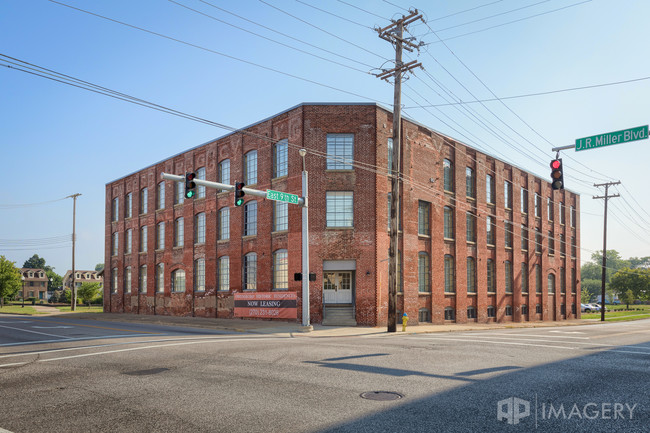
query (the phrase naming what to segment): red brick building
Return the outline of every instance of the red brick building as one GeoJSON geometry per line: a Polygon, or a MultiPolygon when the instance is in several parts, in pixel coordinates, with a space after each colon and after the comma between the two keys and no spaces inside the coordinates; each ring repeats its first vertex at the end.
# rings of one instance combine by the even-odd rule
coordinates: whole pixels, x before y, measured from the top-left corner
{"type": "MultiPolygon", "coordinates": [[[[310,287],[310,308],[312,323],[386,325],[387,315],[389,204],[390,183],[387,176],[392,144],[392,113],[374,103],[366,104],[302,104],[242,129],[164,160],[106,185],[106,224],[104,310],[113,312],[218,317],[233,317],[233,292],[282,290],[297,291],[300,315],[301,282],[292,279],[301,269],[301,208],[247,195],[242,207],[235,207],[232,193],[200,188],[195,199],[183,199],[184,184],[161,180],[161,173],[196,172],[199,178],[230,184],[243,180],[252,189],[281,191],[301,195],[302,148],[307,149],[306,164],[309,173],[310,239],[310,270],[318,275],[310,287]]],[[[410,325],[420,322],[446,323],[562,320],[580,316],[579,196],[567,190],[552,191],[546,180],[406,119],[402,123],[402,171],[404,176],[401,210],[398,311],[408,313],[410,325]]]]}

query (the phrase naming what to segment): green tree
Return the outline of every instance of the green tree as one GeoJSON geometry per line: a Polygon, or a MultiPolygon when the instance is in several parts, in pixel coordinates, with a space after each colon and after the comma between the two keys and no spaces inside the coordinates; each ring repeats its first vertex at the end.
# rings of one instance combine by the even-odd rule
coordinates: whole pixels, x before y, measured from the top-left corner
{"type": "Polygon", "coordinates": [[[629,305],[634,302],[635,299],[634,294],[632,290],[628,289],[627,291],[620,296],[621,301],[623,302],[627,305],[627,309],[629,309],[629,305]]]}
{"type": "Polygon", "coordinates": [[[57,289],[62,286],[62,276],[59,275],[51,269],[50,270],[46,270],[46,274],[48,278],[48,291],[53,291],[57,289]]]}
{"type": "Polygon", "coordinates": [[[105,265],[103,264],[105,263],[98,263],[95,267],[95,271],[99,272],[99,271],[103,270],[105,265]]]}
{"type": "Polygon", "coordinates": [[[98,295],[100,288],[100,283],[93,283],[83,282],[77,291],[78,296],[82,303],[90,305],[91,301],[98,295]]]}
{"type": "MultiPolygon", "coordinates": [[[[623,259],[618,251],[614,250],[607,250],[607,260],[606,265],[607,269],[606,274],[606,284],[608,284],[611,280],[612,275],[621,269],[630,267],[630,261],[623,259]]],[[[597,278],[602,280],[602,250],[592,253],[591,258],[592,262],[596,264],[600,268],[599,273],[597,278]]],[[[585,278],[583,274],[582,278],[585,278]]]]}
{"type": "Polygon", "coordinates": [[[587,293],[587,299],[586,303],[588,303],[594,298],[601,294],[602,284],[601,279],[587,279],[583,278],[581,282],[581,290],[582,294],[587,293]]]}
{"type": "Polygon", "coordinates": [[[19,269],[15,266],[15,262],[11,262],[3,256],[0,256],[0,307],[3,306],[4,297],[13,297],[18,292],[19,292],[22,286],[21,274],[19,269]]]}
{"type": "Polygon", "coordinates": [[[610,287],[621,297],[629,290],[632,292],[635,299],[650,299],[650,270],[642,269],[637,269],[623,268],[614,274],[610,283],[610,287]]]}
{"type": "Polygon", "coordinates": [[[598,280],[599,282],[602,278],[602,268],[601,263],[595,264],[597,263],[588,262],[581,266],[581,278],[583,281],[587,279],[598,280]]]}
{"type": "Polygon", "coordinates": [[[34,254],[33,256],[24,262],[23,267],[24,268],[42,269],[46,271],[55,269],[53,267],[46,265],[45,259],[38,256],[38,254],[34,254]]]}
{"type": "Polygon", "coordinates": [[[650,266],[650,256],[645,256],[647,257],[633,257],[629,258],[630,268],[638,268],[644,266],[650,266]]]}

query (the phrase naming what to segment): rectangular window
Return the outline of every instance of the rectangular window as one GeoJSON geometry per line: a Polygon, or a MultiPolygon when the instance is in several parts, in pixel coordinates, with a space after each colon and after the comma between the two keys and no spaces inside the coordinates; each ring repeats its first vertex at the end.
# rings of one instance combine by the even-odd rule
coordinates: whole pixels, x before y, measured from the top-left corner
{"type": "Polygon", "coordinates": [[[223,256],[218,259],[218,291],[229,291],[229,256],[223,256]]]}
{"type": "Polygon", "coordinates": [[[496,244],[496,235],[495,230],[496,232],[494,217],[490,216],[486,216],[486,228],[487,232],[486,241],[487,244],[493,246],[496,244]]]}
{"type": "Polygon", "coordinates": [[[476,243],[476,218],[474,214],[467,212],[466,215],[466,241],[472,243],[476,243]]]}
{"type": "Polygon", "coordinates": [[[505,293],[508,294],[512,294],[513,292],[513,283],[512,285],[513,279],[513,274],[512,265],[510,261],[505,261],[505,272],[504,276],[505,280],[505,293]]]}
{"type": "Polygon", "coordinates": [[[164,290],[164,265],[163,263],[159,263],[156,267],[155,288],[157,292],[163,292],[164,290]]]}
{"type": "Polygon", "coordinates": [[[119,247],[119,235],[116,231],[112,236],[112,256],[116,256],[118,255],[119,247]]]}
{"type": "Polygon", "coordinates": [[[576,211],[574,206],[572,204],[570,207],[570,226],[574,228],[576,227],[576,211]]]}
{"type": "Polygon", "coordinates": [[[288,255],[287,250],[283,249],[284,250],[279,250],[274,253],[273,262],[273,290],[288,290],[288,255]]]}
{"type": "Polygon", "coordinates": [[[524,215],[528,213],[528,190],[523,187],[521,187],[521,195],[520,193],[521,201],[521,211],[524,215]]]}
{"type": "Polygon", "coordinates": [[[467,293],[476,293],[476,270],[475,259],[472,257],[467,257],[467,293]]]}
{"type": "Polygon", "coordinates": [[[547,198],[547,215],[548,221],[553,221],[554,217],[553,216],[554,212],[553,211],[553,203],[551,199],[552,198],[547,198]]]}
{"type": "Polygon", "coordinates": [[[147,252],[148,234],[148,230],[147,226],[142,226],[140,230],[140,237],[139,252],[147,252]]]}
{"type": "Polygon", "coordinates": [[[253,236],[257,235],[257,200],[251,200],[244,205],[244,216],[245,220],[244,229],[244,236],[253,236]]]}
{"type": "Polygon", "coordinates": [[[165,182],[163,181],[158,184],[157,189],[157,200],[156,204],[157,209],[164,209],[165,207],[165,182]]]}
{"type": "Polygon", "coordinates": [[[127,294],[131,292],[131,269],[130,267],[126,267],[124,273],[124,290],[127,294]]]}
{"type": "Polygon", "coordinates": [[[128,193],[125,197],[125,218],[131,218],[132,216],[132,193],[128,193]]]}
{"type": "Polygon", "coordinates": [[[343,191],[331,191],[326,193],[326,227],[330,228],[353,227],[353,192],[343,191]]]}
{"type": "Polygon", "coordinates": [[[563,202],[560,202],[559,205],[559,220],[561,225],[565,225],[565,207],[563,202]]]}
{"type": "Polygon", "coordinates": [[[506,209],[512,209],[512,183],[509,181],[504,181],[504,205],[506,209]]]}
{"type": "Polygon", "coordinates": [[[288,172],[288,140],[284,139],[275,144],[274,161],[274,178],[282,177],[283,176],[287,176],[288,172]]]}
{"type": "Polygon", "coordinates": [[[469,167],[466,167],[466,196],[470,198],[476,198],[475,178],[473,169],[469,167]]]}
{"type": "Polygon", "coordinates": [[[444,260],[444,293],[456,293],[455,286],[455,265],[453,256],[449,255],[445,255],[444,260]]]}
{"type": "Polygon", "coordinates": [[[576,238],[577,237],[573,236],[571,238],[571,256],[572,258],[576,258],[577,250],[576,242],[576,238]]]}
{"type": "Polygon", "coordinates": [[[182,247],[184,244],[184,218],[180,217],[175,220],[174,229],[174,247],[182,247]]]}
{"type": "Polygon", "coordinates": [[[560,290],[562,294],[566,294],[566,272],[564,267],[561,267],[560,270],[560,290]]]}
{"type": "Polygon", "coordinates": [[[555,251],[554,250],[554,236],[552,231],[548,231],[548,255],[550,256],[554,255],[555,251]]]}
{"type": "Polygon", "coordinates": [[[528,293],[528,265],[526,262],[522,262],[521,265],[521,292],[524,293],[528,293]]]}
{"type": "Polygon", "coordinates": [[[504,221],[504,237],[505,247],[508,248],[512,248],[513,244],[513,226],[512,222],[508,221],[504,221]]]}
{"type": "Polygon", "coordinates": [[[205,213],[200,213],[195,216],[195,221],[194,225],[195,231],[195,244],[201,244],[205,243],[206,221],[205,217],[205,213]]]}
{"type": "Polygon", "coordinates": [[[125,233],[125,254],[131,254],[132,252],[132,229],[128,229],[125,233]]]}
{"type": "Polygon", "coordinates": [[[140,208],[139,210],[140,214],[146,214],[148,211],[148,188],[145,187],[140,190],[140,208]]]}
{"type": "Polygon", "coordinates": [[[111,221],[114,222],[118,221],[119,215],[119,198],[115,198],[112,200],[111,213],[111,221]]]}
{"type": "Polygon", "coordinates": [[[528,251],[529,246],[528,237],[528,228],[524,223],[521,228],[521,250],[524,251],[528,251]]]}
{"type": "Polygon", "coordinates": [[[274,204],[274,224],[273,231],[288,231],[288,203],[275,201],[274,204]]]}
{"type": "Polygon", "coordinates": [[[486,176],[486,202],[489,204],[495,204],[495,185],[494,178],[492,175],[488,174],[486,176]]]}
{"type": "Polygon", "coordinates": [[[565,236],[562,234],[559,235],[560,251],[560,256],[563,257],[566,255],[566,247],[565,236]]]}
{"type": "Polygon", "coordinates": [[[327,134],[327,170],[352,170],[352,166],[354,146],[354,134],[327,134]]]}
{"type": "Polygon", "coordinates": [[[572,294],[576,294],[576,288],[577,290],[576,283],[577,285],[576,278],[576,270],[575,268],[571,268],[571,274],[570,272],[571,278],[570,284],[571,286],[571,292],[572,294]]]}
{"type": "Polygon", "coordinates": [[[487,291],[488,293],[492,293],[496,292],[496,277],[494,261],[492,259],[488,259],[487,262],[487,291]]]}
{"type": "Polygon", "coordinates": [[[455,191],[454,186],[454,171],[453,162],[448,159],[443,159],[443,165],[444,191],[453,193],[455,191]]]}
{"type": "Polygon", "coordinates": [[[185,197],[185,187],[184,182],[175,182],[174,185],[174,192],[175,190],[174,199],[174,203],[175,205],[184,203],[185,197]]]}
{"type": "MultiPolygon", "coordinates": [[[[117,268],[112,268],[111,273],[111,292],[116,293],[118,290],[118,277],[117,268]]],[[[30,297],[33,296],[33,292],[30,292],[30,297]]]]}
{"type": "Polygon", "coordinates": [[[535,228],[535,252],[541,254],[542,252],[542,236],[541,232],[539,228],[535,228]]]}
{"type": "Polygon", "coordinates": [[[418,235],[426,236],[430,236],[430,208],[431,204],[428,202],[419,200],[418,203],[418,235]]]}
{"type": "Polygon", "coordinates": [[[218,181],[219,183],[230,184],[230,161],[229,159],[225,159],[219,163],[218,170],[218,181]]]}
{"type": "Polygon", "coordinates": [[[536,291],[537,295],[542,293],[542,270],[540,265],[535,265],[535,273],[536,291]]]}
{"type": "Polygon", "coordinates": [[[142,265],[139,269],[139,291],[143,293],[147,291],[147,267],[146,265],[142,265]]]}
{"type": "Polygon", "coordinates": [[[244,256],[243,281],[243,289],[253,291],[257,289],[256,281],[257,273],[257,253],[249,253],[244,256]]]}
{"type": "Polygon", "coordinates": [[[430,266],[429,255],[425,252],[420,252],[418,256],[418,286],[419,292],[431,292],[430,279],[430,266]]]}
{"type": "Polygon", "coordinates": [[[541,210],[542,202],[541,197],[539,194],[535,194],[535,200],[534,204],[535,208],[534,209],[534,213],[536,218],[541,218],[541,210]]]}
{"type": "Polygon", "coordinates": [[[245,156],[245,168],[244,166],[245,171],[244,173],[245,183],[247,186],[257,184],[258,179],[257,178],[257,151],[249,151],[245,156]]]}
{"type": "Polygon", "coordinates": [[[205,260],[201,258],[194,261],[194,291],[205,291],[205,260]]]}
{"type": "MultiPolygon", "coordinates": [[[[196,178],[200,180],[206,180],[206,171],[205,167],[202,167],[196,170],[196,178]]],[[[206,187],[201,185],[200,184],[197,188],[197,194],[196,198],[198,199],[205,198],[206,196],[206,187]]]]}
{"type": "Polygon", "coordinates": [[[445,239],[454,240],[454,219],[453,210],[450,206],[445,206],[444,209],[443,230],[443,234],[445,239]]]}
{"type": "Polygon", "coordinates": [[[161,222],[157,224],[156,229],[156,250],[161,250],[165,248],[165,222],[161,222]]]}
{"type": "Polygon", "coordinates": [[[229,228],[230,224],[229,219],[230,212],[228,207],[223,207],[225,208],[220,209],[218,213],[219,226],[218,231],[219,229],[218,236],[218,240],[229,240],[229,228]]]}

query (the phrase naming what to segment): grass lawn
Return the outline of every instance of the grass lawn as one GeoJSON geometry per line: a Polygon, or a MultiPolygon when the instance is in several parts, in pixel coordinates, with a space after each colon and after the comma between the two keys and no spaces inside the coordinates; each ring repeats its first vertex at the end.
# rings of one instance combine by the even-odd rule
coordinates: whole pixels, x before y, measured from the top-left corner
{"type": "MultiPolygon", "coordinates": [[[[84,313],[102,313],[103,311],[103,306],[99,305],[99,306],[92,305],[94,306],[89,307],[86,305],[78,305],[75,311],[75,312],[84,313]]],[[[55,308],[62,312],[71,312],[71,306],[67,305],[69,306],[56,306],[55,308]]]]}
{"type": "MultiPolygon", "coordinates": [[[[630,306],[631,311],[625,311],[627,305],[607,305],[607,310],[605,313],[605,321],[617,321],[634,320],[650,318],[650,305],[631,305],[630,306]]],[[[600,319],[601,315],[600,311],[595,313],[582,313],[582,319],[600,319]]]]}
{"type": "Polygon", "coordinates": [[[30,302],[29,306],[25,305],[24,309],[20,304],[13,304],[5,305],[0,309],[0,313],[17,314],[31,315],[38,314],[42,314],[37,312],[34,308],[33,309],[30,302]]]}

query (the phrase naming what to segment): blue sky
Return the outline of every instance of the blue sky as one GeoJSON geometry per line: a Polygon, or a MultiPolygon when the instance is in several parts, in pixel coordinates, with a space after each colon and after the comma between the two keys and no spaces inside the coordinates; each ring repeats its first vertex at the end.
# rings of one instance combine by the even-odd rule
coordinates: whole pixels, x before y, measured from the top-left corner
{"type": "MultiPolygon", "coordinates": [[[[414,23],[409,29],[426,44],[417,57],[426,70],[418,70],[403,86],[404,115],[548,179],[551,147],[572,144],[576,138],[649,124],[650,80],[593,89],[514,99],[476,104],[466,104],[497,133],[493,134],[451,106],[422,109],[419,105],[443,104],[441,85],[462,101],[513,96],[650,77],[650,57],[644,47],[650,39],[650,2],[642,0],[554,0],[360,1],[273,0],[208,2],[251,21],[245,21],[199,0],[175,0],[183,5],[242,28],[341,64],[326,61],[227,25],[166,0],[61,0],[66,4],[203,48],[198,48],[84,13],[47,0],[0,0],[0,53],[152,102],[233,127],[243,127],[303,102],[377,102],[390,107],[393,87],[369,74],[389,65],[395,51],[372,30],[416,6],[425,15],[428,25],[414,23]],[[239,61],[208,50],[245,60],[239,61]]],[[[81,192],[77,205],[77,269],[88,269],[103,261],[105,184],[182,151],[228,133],[224,130],[176,117],[7,68],[0,67],[0,141],[5,179],[17,179],[0,185],[0,253],[20,265],[34,253],[39,254],[62,275],[71,266],[70,249],[30,242],[9,246],[10,240],[51,238],[72,233],[72,199],[31,207],[9,205],[46,202],[81,192]]],[[[620,179],[620,198],[610,200],[608,248],[619,250],[624,257],[650,255],[650,196],[647,192],[650,140],[645,140],[582,152],[563,151],[566,187],[581,194],[582,261],[602,247],[602,201],[591,198],[602,193],[593,184],[620,179]]]]}

